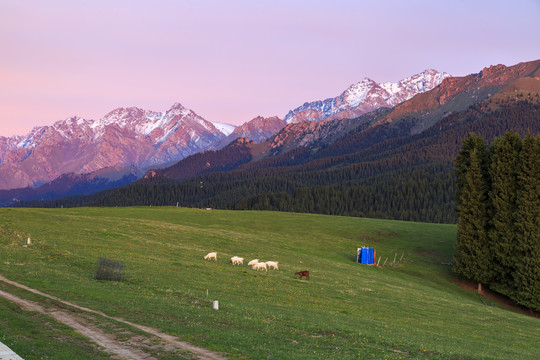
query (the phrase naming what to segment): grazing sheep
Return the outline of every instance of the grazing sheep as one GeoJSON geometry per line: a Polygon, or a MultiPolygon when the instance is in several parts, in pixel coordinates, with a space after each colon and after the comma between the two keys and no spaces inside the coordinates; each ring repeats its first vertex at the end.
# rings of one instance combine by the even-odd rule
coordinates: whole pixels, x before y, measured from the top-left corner
{"type": "Polygon", "coordinates": [[[279,270],[278,266],[278,262],[272,261],[267,261],[266,264],[270,270],[270,268],[272,268],[278,270],[279,270]]]}
{"type": "Polygon", "coordinates": [[[268,271],[267,267],[265,262],[258,262],[257,264],[253,265],[252,269],[258,271],[259,269],[263,270],[268,271]]]}
{"type": "Polygon", "coordinates": [[[259,259],[255,259],[251,260],[248,264],[248,266],[252,266],[258,263],[259,261],[259,259]]]}
{"type": "Polygon", "coordinates": [[[301,272],[296,272],[295,275],[299,275],[301,280],[304,275],[309,281],[309,271],[299,271],[301,272]]]}
{"type": "Polygon", "coordinates": [[[243,264],[243,260],[245,259],[237,256],[233,256],[230,260],[230,264],[236,265],[243,264]]]}
{"type": "Polygon", "coordinates": [[[217,252],[211,252],[209,253],[203,257],[205,258],[203,259],[210,260],[212,259],[217,261],[217,252]]]}

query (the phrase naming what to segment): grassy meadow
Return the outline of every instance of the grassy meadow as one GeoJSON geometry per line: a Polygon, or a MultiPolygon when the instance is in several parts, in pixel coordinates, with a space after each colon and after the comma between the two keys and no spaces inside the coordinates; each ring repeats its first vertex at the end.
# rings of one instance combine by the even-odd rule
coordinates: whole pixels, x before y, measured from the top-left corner
{"type": "MultiPolygon", "coordinates": [[[[456,234],[456,226],[306,214],[249,211],[227,211],[153,207],[147,208],[5,209],[0,209],[0,275],[66,300],[141,324],[153,327],[234,359],[535,359],[540,355],[540,320],[505,310],[494,304],[484,305],[478,295],[454,284],[450,265],[456,234]],[[99,256],[125,262],[125,280],[118,282],[93,280],[99,256]],[[382,264],[388,258],[385,268],[355,264],[356,249],[363,246],[375,247],[382,264]],[[255,272],[245,264],[253,258],[279,261],[279,271],[255,272]],[[245,258],[243,266],[231,266],[228,259],[235,254],[245,258]],[[218,261],[205,261],[202,256],[211,251],[218,251],[218,261]],[[293,272],[310,270],[311,280],[300,280],[293,272]],[[219,311],[211,309],[213,300],[219,300],[219,311]],[[28,237],[33,241],[28,248],[23,247],[28,237]]],[[[22,310],[0,297],[0,339],[27,360],[38,358],[108,358],[107,354],[98,353],[71,330],[22,310]],[[40,343],[25,340],[42,339],[40,343]]],[[[34,300],[39,297],[0,283],[0,288],[34,300]]]]}

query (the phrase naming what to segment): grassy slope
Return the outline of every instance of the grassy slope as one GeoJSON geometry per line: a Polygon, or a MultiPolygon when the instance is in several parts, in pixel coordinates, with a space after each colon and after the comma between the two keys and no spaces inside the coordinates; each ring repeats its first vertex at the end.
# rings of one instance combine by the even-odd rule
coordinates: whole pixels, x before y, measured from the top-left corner
{"type": "MultiPolygon", "coordinates": [[[[328,359],[358,358],[503,359],[533,358],[540,353],[539,320],[491,306],[484,306],[476,294],[465,291],[450,281],[451,268],[440,263],[450,261],[455,240],[455,226],[290,213],[213,211],[171,208],[79,208],[75,209],[0,209],[0,273],[11,279],[71,301],[143,324],[153,326],[207,348],[223,351],[233,358],[328,359]],[[118,283],[92,280],[98,256],[121,260],[126,263],[126,281],[118,283]],[[242,256],[248,261],[253,258],[279,261],[280,271],[257,273],[245,266],[230,266],[227,259],[234,255],[242,256]],[[365,245],[374,246],[382,260],[389,258],[384,270],[354,263],[356,248],[365,245]],[[311,281],[300,280],[292,274],[300,270],[310,270],[311,281]],[[210,251],[218,251],[218,262],[204,261],[203,256],[210,251]],[[405,261],[389,267],[396,253],[398,261],[403,252],[405,261]],[[212,311],[212,300],[220,300],[220,311],[212,311]],[[30,249],[22,247],[29,235],[34,242],[30,249]]],[[[13,311],[8,307],[0,306],[0,313],[13,311]]]]}

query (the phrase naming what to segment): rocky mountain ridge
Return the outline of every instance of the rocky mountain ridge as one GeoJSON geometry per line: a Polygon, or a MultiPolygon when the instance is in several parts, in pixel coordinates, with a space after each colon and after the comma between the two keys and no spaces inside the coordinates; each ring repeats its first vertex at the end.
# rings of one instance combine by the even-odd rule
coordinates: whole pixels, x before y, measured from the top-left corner
{"type": "MultiPolygon", "coordinates": [[[[540,60],[516,64],[512,66],[499,65],[487,67],[478,73],[460,77],[445,77],[439,85],[430,90],[416,95],[409,99],[398,104],[392,108],[383,107],[355,118],[347,118],[336,120],[330,117],[323,121],[304,123],[291,123],[273,138],[271,146],[273,153],[282,153],[291,149],[302,147],[318,146],[322,144],[328,144],[352,131],[357,134],[367,131],[376,132],[379,125],[389,125],[403,136],[420,133],[453,113],[460,112],[487,99],[499,97],[503,94],[507,96],[515,96],[526,83],[527,93],[536,94],[539,88],[540,76],[540,60]]],[[[363,139],[365,143],[369,139],[363,139]]]]}
{"type": "Polygon", "coordinates": [[[348,88],[339,96],[319,101],[307,102],[302,105],[288,112],[284,119],[288,123],[295,123],[303,121],[317,121],[349,118],[353,118],[382,107],[393,107],[407,100],[420,93],[423,93],[432,89],[439,85],[444,79],[450,77],[448,73],[436,71],[432,69],[428,69],[420,73],[401,80],[396,83],[387,82],[380,84],[371,79],[366,78],[348,88]]]}
{"type": "Polygon", "coordinates": [[[216,126],[180,104],[176,103],[165,112],[158,112],[132,107],[115,109],[99,120],[89,120],[74,116],[49,126],[35,127],[27,136],[0,137],[0,189],[20,188],[28,186],[35,186],[53,179],[65,173],[89,173],[104,168],[117,166],[134,165],[141,167],[149,167],[169,162],[175,162],[207,147],[228,135],[224,126],[216,126]]]}
{"type": "Polygon", "coordinates": [[[256,143],[261,143],[272,137],[288,124],[284,121],[276,116],[266,118],[259,116],[237,127],[227,136],[208,148],[212,150],[217,150],[222,148],[239,138],[246,138],[256,143]]]}

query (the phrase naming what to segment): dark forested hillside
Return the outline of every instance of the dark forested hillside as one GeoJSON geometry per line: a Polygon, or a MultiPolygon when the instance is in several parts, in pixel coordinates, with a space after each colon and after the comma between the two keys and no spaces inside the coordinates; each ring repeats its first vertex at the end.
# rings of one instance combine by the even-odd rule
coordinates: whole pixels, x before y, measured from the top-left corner
{"type": "Polygon", "coordinates": [[[227,171],[232,170],[245,163],[251,161],[253,154],[253,142],[245,138],[240,138],[235,140],[230,144],[218,151],[208,151],[201,153],[194,154],[167,168],[153,171],[154,176],[162,176],[170,179],[179,180],[188,179],[205,173],[221,171],[227,171]]]}

